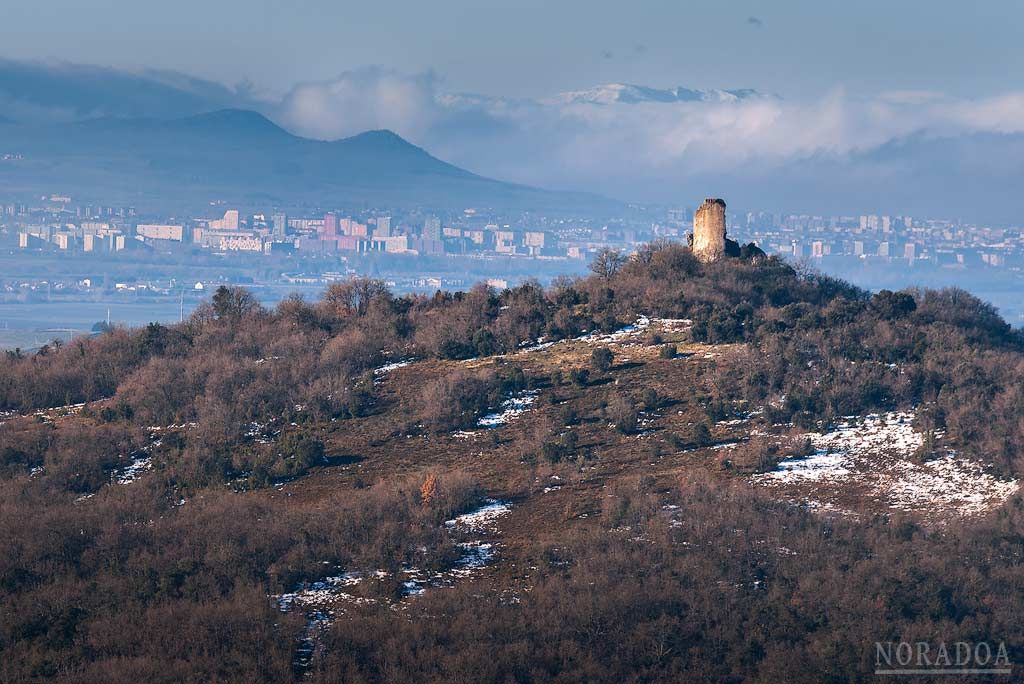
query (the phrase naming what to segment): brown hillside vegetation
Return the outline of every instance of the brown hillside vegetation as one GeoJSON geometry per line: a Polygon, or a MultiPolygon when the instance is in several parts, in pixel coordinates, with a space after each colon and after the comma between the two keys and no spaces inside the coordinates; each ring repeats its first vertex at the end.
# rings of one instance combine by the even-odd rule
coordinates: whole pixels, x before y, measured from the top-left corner
{"type": "Polygon", "coordinates": [[[325,682],[860,681],[872,678],[877,640],[1005,641],[1012,662],[1023,662],[1024,510],[1016,481],[1024,471],[1024,341],[990,307],[962,291],[868,292],[761,257],[701,264],[677,244],[654,244],[590,279],[398,298],[376,281],[359,279],[333,286],[316,303],[294,298],[266,311],[244,290],[224,288],[182,325],[119,330],[0,360],[0,603],[2,610],[0,681],[321,681],[325,682]]]}

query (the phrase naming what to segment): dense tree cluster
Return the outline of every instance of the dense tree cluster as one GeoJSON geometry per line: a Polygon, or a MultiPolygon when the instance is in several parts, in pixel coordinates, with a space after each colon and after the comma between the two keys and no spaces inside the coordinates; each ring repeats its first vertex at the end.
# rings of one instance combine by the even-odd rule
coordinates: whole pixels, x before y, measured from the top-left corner
{"type": "Polygon", "coordinates": [[[397,620],[385,610],[374,610],[333,625],[317,681],[406,682],[478,681],[483,682],[768,682],[803,683],[872,681],[876,663],[875,643],[908,639],[1004,643],[1011,663],[1024,656],[1024,638],[1018,625],[1024,599],[1021,538],[1024,510],[1019,500],[992,519],[967,527],[929,533],[909,521],[857,520],[823,517],[765,498],[745,485],[725,486],[695,477],[668,494],[673,509],[666,510],[664,494],[652,492],[640,481],[619,488],[606,499],[601,529],[573,534],[554,544],[539,544],[535,554],[544,561],[527,588],[511,596],[471,585],[426,595],[410,607],[407,619],[397,620]]]}
{"type": "MultiPolygon", "coordinates": [[[[50,680],[60,677],[82,682],[193,681],[290,681],[295,642],[303,627],[302,614],[281,614],[268,595],[291,591],[299,582],[343,571],[396,571],[403,565],[442,566],[458,553],[440,522],[478,501],[478,488],[457,471],[437,478],[429,502],[421,501],[419,478],[331,494],[321,505],[278,507],[213,488],[188,501],[169,501],[158,480],[139,487],[106,488],[86,505],[58,504],[37,488],[5,486],[0,502],[0,535],[5,553],[0,556],[0,602],[5,616],[0,631],[0,681],[50,680]]],[[[400,583],[393,579],[390,592],[397,596],[400,583]]]]}

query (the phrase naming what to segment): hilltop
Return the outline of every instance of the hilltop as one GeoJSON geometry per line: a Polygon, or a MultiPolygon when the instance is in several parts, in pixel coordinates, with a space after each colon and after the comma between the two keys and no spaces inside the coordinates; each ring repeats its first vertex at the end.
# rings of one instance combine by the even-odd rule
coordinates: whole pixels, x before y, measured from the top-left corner
{"type": "Polygon", "coordinates": [[[679,244],[657,243],[625,257],[606,252],[589,278],[513,288],[396,297],[379,281],[361,278],[331,286],[316,303],[294,298],[266,311],[244,289],[222,288],[184,324],[123,330],[0,360],[1,534],[16,551],[0,564],[0,596],[10,619],[0,635],[8,678],[124,681],[140,680],[589,681],[810,681],[867,679],[878,636],[940,629],[948,641],[1003,637],[1015,662],[1024,652],[1017,624],[1022,602],[1021,402],[1024,341],[988,306],[963,291],[868,292],[745,249],[745,256],[703,263],[679,244]]]}

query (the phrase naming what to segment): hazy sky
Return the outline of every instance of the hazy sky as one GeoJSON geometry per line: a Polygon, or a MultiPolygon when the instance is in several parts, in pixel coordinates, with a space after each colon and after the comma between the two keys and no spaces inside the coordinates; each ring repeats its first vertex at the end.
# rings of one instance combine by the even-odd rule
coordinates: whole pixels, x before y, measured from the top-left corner
{"type": "Polygon", "coordinates": [[[517,0],[509,3],[490,0],[381,0],[357,2],[338,0],[34,0],[30,2],[4,2],[2,55],[14,58],[53,58],[121,67],[155,67],[175,69],[233,84],[246,78],[267,91],[283,91],[295,82],[328,78],[370,64],[415,73],[434,69],[449,90],[532,97],[616,80],[655,86],[752,87],[792,97],[815,93],[839,84],[854,93],[909,89],[942,91],[957,96],[975,96],[1024,87],[1024,4],[1018,0],[985,0],[969,3],[932,0],[783,1],[725,0],[688,2],[681,0],[517,0]]]}

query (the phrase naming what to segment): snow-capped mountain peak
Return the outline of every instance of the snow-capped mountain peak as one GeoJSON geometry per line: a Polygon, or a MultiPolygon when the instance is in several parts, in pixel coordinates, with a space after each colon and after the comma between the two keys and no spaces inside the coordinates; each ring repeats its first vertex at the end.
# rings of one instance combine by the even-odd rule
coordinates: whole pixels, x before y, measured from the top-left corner
{"type": "Polygon", "coordinates": [[[682,87],[667,89],[659,89],[629,84],[613,83],[582,90],[562,92],[544,102],[548,104],[597,104],[601,105],[620,104],[695,102],[728,102],[762,96],[757,91],[750,89],[741,89],[729,90],[715,89],[701,90],[682,87]]]}

